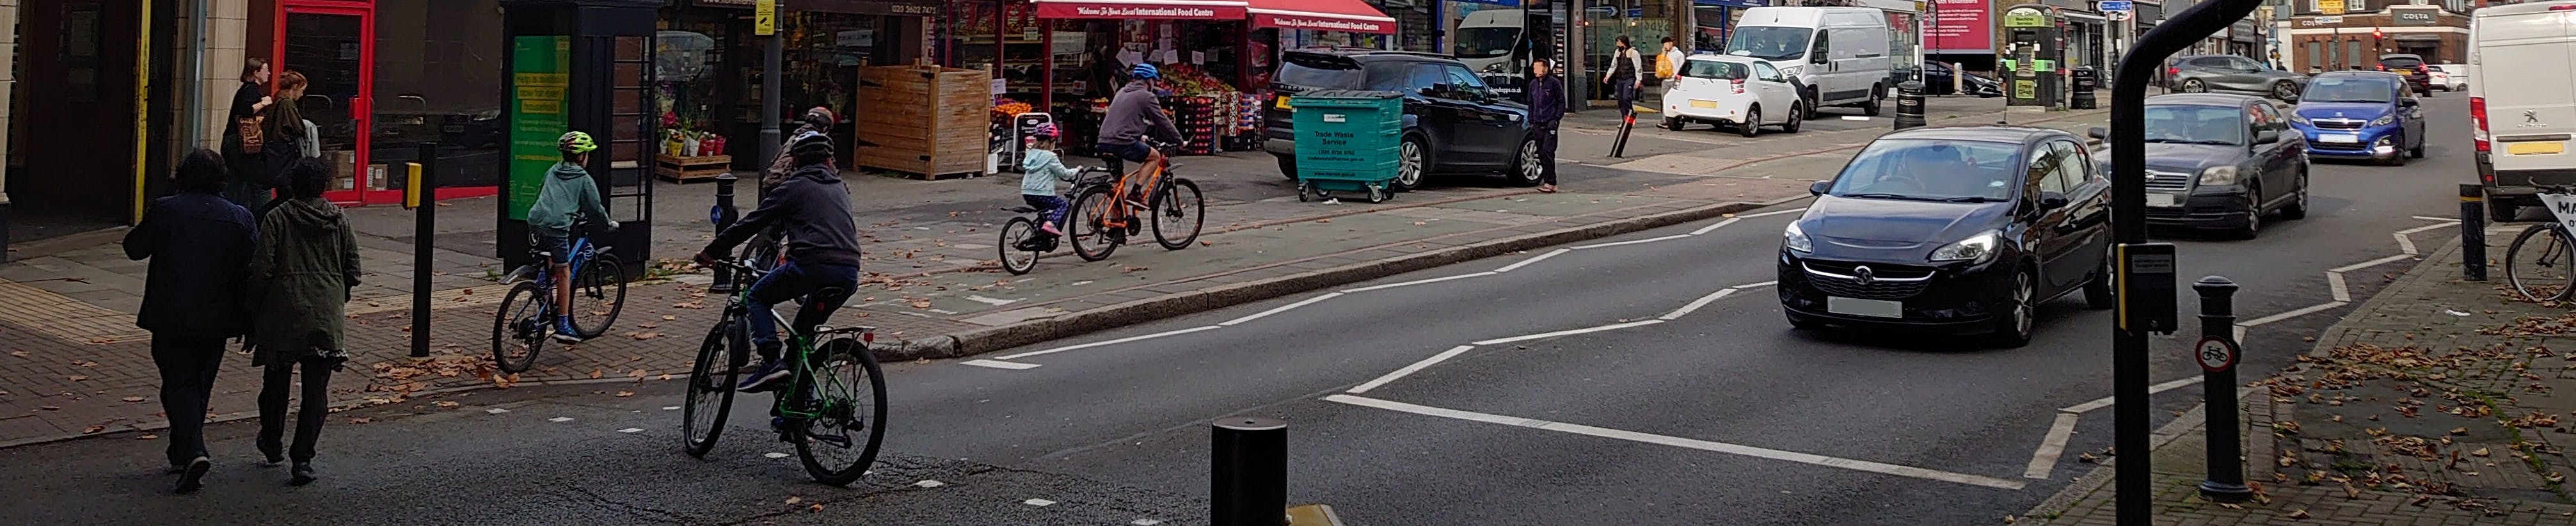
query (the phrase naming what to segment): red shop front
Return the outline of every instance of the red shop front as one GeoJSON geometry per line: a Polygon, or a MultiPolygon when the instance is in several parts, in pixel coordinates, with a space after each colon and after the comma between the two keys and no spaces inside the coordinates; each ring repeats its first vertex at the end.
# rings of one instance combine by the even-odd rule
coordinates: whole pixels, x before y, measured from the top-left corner
{"type": "Polygon", "coordinates": [[[249,50],[271,62],[273,74],[292,70],[306,76],[310,85],[296,105],[319,131],[320,157],[333,168],[334,178],[325,197],[343,204],[389,204],[402,202],[406,163],[417,161],[418,142],[442,143],[440,168],[438,199],[487,196],[497,193],[498,172],[462,160],[500,154],[500,70],[487,54],[470,52],[498,39],[501,20],[496,0],[254,0],[252,13],[267,13],[252,20],[249,50]]]}

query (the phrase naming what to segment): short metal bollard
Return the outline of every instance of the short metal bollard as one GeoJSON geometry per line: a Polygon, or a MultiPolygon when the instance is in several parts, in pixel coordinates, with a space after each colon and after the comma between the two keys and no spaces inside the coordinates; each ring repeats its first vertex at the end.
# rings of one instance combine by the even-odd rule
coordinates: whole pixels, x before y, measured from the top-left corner
{"type": "Polygon", "coordinates": [[[1899,92],[1896,98],[1896,115],[1894,120],[1894,130],[1903,130],[1927,125],[1925,102],[1925,96],[1922,91],[1922,82],[1914,80],[1909,80],[1899,84],[1899,92]]]}
{"type": "Polygon", "coordinates": [[[2241,503],[2250,499],[2251,491],[2245,483],[2235,368],[2242,353],[2233,335],[2235,317],[2232,312],[2232,296],[2240,287],[2227,278],[2213,275],[2202,278],[2192,286],[2201,299],[2200,323],[2203,335],[2194,348],[2195,358],[2204,370],[2204,378],[2208,476],[2199,486],[2200,494],[2213,501],[2223,503],[2241,503]]]}
{"type": "Polygon", "coordinates": [[[1212,425],[1211,482],[1212,526],[1279,526],[1289,522],[1286,501],[1287,432],[1285,423],[1275,419],[1256,417],[1233,417],[1218,420],[1212,425]]]}
{"type": "MultiPolygon", "coordinates": [[[[728,172],[716,176],[716,203],[711,210],[711,219],[717,232],[721,232],[739,219],[739,211],[735,202],[735,189],[736,177],[728,172]]],[[[731,275],[732,269],[728,266],[717,266],[714,270],[714,282],[709,287],[708,292],[719,294],[730,294],[736,291],[731,275]]]]}
{"type": "Polygon", "coordinates": [[[2484,237],[2487,219],[2485,215],[2487,209],[2482,185],[2475,183],[2460,183],[2458,187],[2460,202],[2460,219],[2462,242],[2462,268],[2465,281],[2483,281],[2487,280],[2486,242],[2484,237]]]}

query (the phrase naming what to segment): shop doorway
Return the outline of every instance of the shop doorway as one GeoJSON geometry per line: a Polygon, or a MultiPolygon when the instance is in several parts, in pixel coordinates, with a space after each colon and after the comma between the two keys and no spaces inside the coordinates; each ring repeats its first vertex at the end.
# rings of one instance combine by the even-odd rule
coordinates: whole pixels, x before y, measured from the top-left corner
{"type": "Polygon", "coordinates": [[[390,171],[369,165],[369,150],[373,127],[372,100],[375,59],[375,13],[372,5],[322,0],[282,0],[272,56],[279,57],[275,67],[278,71],[293,70],[301,73],[311,82],[306,94],[297,101],[304,117],[318,127],[321,147],[320,157],[333,169],[334,177],[324,196],[337,203],[382,204],[400,202],[401,191],[390,185],[390,171]]]}
{"type": "Polygon", "coordinates": [[[7,180],[18,224],[24,229],[60,221],[72,230],[123,223],[133,214],[139,181],[134,171],[137,118],[137,58],[140,24],[133,2],[98,0],[28,0],[22,8],[20,100],[25,101],[15,129],[15,148],[25,164],[12,170],[7,180]]]}

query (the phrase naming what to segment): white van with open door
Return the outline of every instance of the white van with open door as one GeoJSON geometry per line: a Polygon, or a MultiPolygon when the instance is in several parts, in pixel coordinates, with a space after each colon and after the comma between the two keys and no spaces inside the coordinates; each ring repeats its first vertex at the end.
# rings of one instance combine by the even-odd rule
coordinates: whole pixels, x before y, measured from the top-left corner
{"type": "Polygon", "coordinates": [[[1727,45],[1728,54],[1763,59],[1781,65],[1783,74],[1798,81],[1810,108],[1837,106],[1856,106],[1866,115],[1879,115],[1891,70],[1890,35],[1884,10],[1859,7],[1758,7],[1746,9],[1727,45]]]}
{"type": "Polygon", "coordinates": [[[2494,5],[2475,10],[2471,18],[2468,81],[2477,170],[2488,195],[2489,216],[2495,221],[2514,221],[2520,207],[2538,207],[2537,185],[2576,184],[2576,153],[2568,150],[2576,138],[2576,1],[2563,1],[2494,5]]]}

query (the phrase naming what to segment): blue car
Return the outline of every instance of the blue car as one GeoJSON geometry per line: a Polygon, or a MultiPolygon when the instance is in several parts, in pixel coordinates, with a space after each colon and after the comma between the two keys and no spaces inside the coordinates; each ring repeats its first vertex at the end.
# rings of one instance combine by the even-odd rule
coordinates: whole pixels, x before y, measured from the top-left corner
{"type": "Polygon", "coordinates": [[[2370,160],[2393,166],[2402,166],[2407,158],[2423,158],[2426,140],[2419,102],[2413,97],[2405,79],[2392,73],[2372,71],[2340,71],[2320,74],[2312,79],[2293,111],[2291,121],[2294,128],[2306,138],[2309,154],[2314,157],[2370,160]]]}

